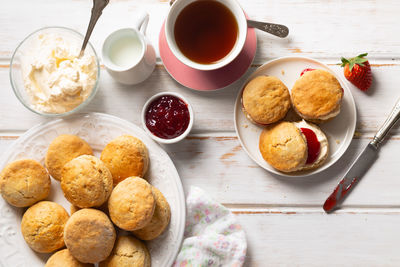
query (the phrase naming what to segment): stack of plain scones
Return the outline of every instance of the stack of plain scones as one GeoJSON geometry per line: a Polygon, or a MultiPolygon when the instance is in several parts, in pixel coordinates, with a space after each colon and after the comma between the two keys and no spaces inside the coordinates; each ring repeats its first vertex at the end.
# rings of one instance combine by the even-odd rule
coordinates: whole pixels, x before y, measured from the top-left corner
{"type": "Polygon", "coordinates": [[[271,76],[258,76],[247,83],[242,92],[242,109],[245,115],[252,123],[264,127],[259,140],[259,149],[264,160],[277,170],[284,172],[292,172],[315,169],[323,164],[327,157],[329,148],[326,136],[316,124],[322,123],[332,119],[339,114],[343,94],[343,90],[339,82],[334,75],[327,71],[318,69],[306,69],[294,84],[290,93],[287,87],[279,78],[271,76]],[[312,129],[324,146],[321,155],[314,164],[307,163],[308,151],[306,136],[300,131],[302,127],[312,129]],[[293,122],[289,115],[298,117],[294,121],[303,120],[302,122],[293,122]],[[290,114],[290,107],[296,112],[290,114]]]}
{"type": "Polygon", "coordinates": [[[93,266],[98,262],[100,267],[151,266],[151,257],[145,244],[140,240],[153,240],[162,234],[169,224],[171,215],[170,206],[161,192],[144,179],[149,166],[149,157],[147,149],[141,140],[129,135],[120,136],[108,143],[101,153],[100,159],[94,157],[90,145],[76,135],[61,135],[54,139],[49,146],[45,159],[45,168],[40,163],[30,159],[17,160],[7,165],[0,174],[0,193],[7,202],[15,207],[28,207],[22,218],[21,225],[22,235],[30,248],[39,253],[51,253],[57,251],[48,260],[45,266],[50,267],[56,266],[77,267],[93,266]],[[49,196],[51,183],[50,175],[60,183],[64,196],[71,204],[71,217],[60,204],[44,200],[49,196]],[[129,233],[122,234],[115,230],[115,226],[129,233]]]}

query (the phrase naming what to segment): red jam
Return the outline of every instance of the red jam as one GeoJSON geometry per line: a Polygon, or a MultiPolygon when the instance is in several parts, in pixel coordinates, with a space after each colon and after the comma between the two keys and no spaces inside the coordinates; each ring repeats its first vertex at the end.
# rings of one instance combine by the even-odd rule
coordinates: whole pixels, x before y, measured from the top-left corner
{"type": "Polygon", "coordinates": [[[303,70],[300,75],[301,76],[305,73],[309,71],[311,71],[316,70],[311,68],[307,68],[303,70]]]}
{"type": "Polygon", "coordinates": [[[146,116],[145,116],[147,128],[156,136],[160,138],[167,139],[172,139],[179,136],[185,132],[188,127],[190,120],[190,116],[188,107],[186,103],[181,99],[171,95],[165,95],[158,98],[151,102],[146,112],[146,116]]]}
{"type": "Polygon", "coordinates": [[[311,164],[315,162],[315,161],[318,157],[320,153],[320,143],[315,133],[311,129],[307,128],[300,128],[302,133],[304,134],[307,140],[308,151],[308,155],[307,159],[306,164],[311,164]]]}

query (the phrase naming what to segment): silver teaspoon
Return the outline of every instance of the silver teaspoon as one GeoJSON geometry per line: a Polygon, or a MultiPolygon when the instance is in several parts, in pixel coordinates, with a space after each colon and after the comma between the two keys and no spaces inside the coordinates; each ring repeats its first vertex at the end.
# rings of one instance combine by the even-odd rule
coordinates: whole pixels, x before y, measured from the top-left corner
{"type": "MultiPolygon", "coordinates": [[[[286,26],[278,24],[270,23],[255,21],[251,20],[247,20],[247,23],[249,27],[256,28],[263,31],[279,37],[283,38],[287,37],[289,33],[289,29],[286,26]]],[[[170,4],[172,7],[172,4],[177,0],[170,0],[170,4]]]]}
{"type": "Polygon", "coordinates": [[[91,16],[89,24],[87,30],[81,49],[79,56],[80,57],[83,55],[89,39],[94,28],[98,20],[101,15],[104,8],[108,5],[109,1],[110,0],[93,0],[93,6],[91,12],[91,16]]]}
{"type": "Polygon", "coordinates": [[[249,27],[257,28],[258,29],[266,32],[279,37],[282,38],[287,37],[289,33],[289,28],[283,25],[270,23],[255,21],[251,20],[247,20],[247,23],[249,27]]]}

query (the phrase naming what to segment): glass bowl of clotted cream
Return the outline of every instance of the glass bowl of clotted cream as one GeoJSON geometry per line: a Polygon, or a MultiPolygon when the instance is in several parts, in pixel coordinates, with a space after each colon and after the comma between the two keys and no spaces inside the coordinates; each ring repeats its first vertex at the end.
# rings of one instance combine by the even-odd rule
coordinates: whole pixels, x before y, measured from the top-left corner
{"type": "Polygon", "coordinates": [[[79,56],[84,36],[77,32],[71,29],[62,27],[46,27],[33,32],[20,43],[13,54],[10,65],[10,78],[12,87],[16,96],[24,106],[33,112],[45,116],[52,117],[65,116],[74,113],[91,101],[97,92],[100,72],[100,64],[96,53],[92,45],[88,44],[83,55],[79,56]]]}

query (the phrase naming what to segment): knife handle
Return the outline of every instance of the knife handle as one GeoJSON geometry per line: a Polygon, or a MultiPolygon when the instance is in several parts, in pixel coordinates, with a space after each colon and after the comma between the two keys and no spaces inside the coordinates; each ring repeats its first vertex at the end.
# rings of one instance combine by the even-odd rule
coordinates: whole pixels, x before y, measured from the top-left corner
{"type": "Polygon", "coordinates": [[[377,149],[386,136],[392,128],[400,118],[400,99],[398,99],[396,103],[389,116],[375,135],[373,139],[370,143],[372,145],[377,149]]]}

